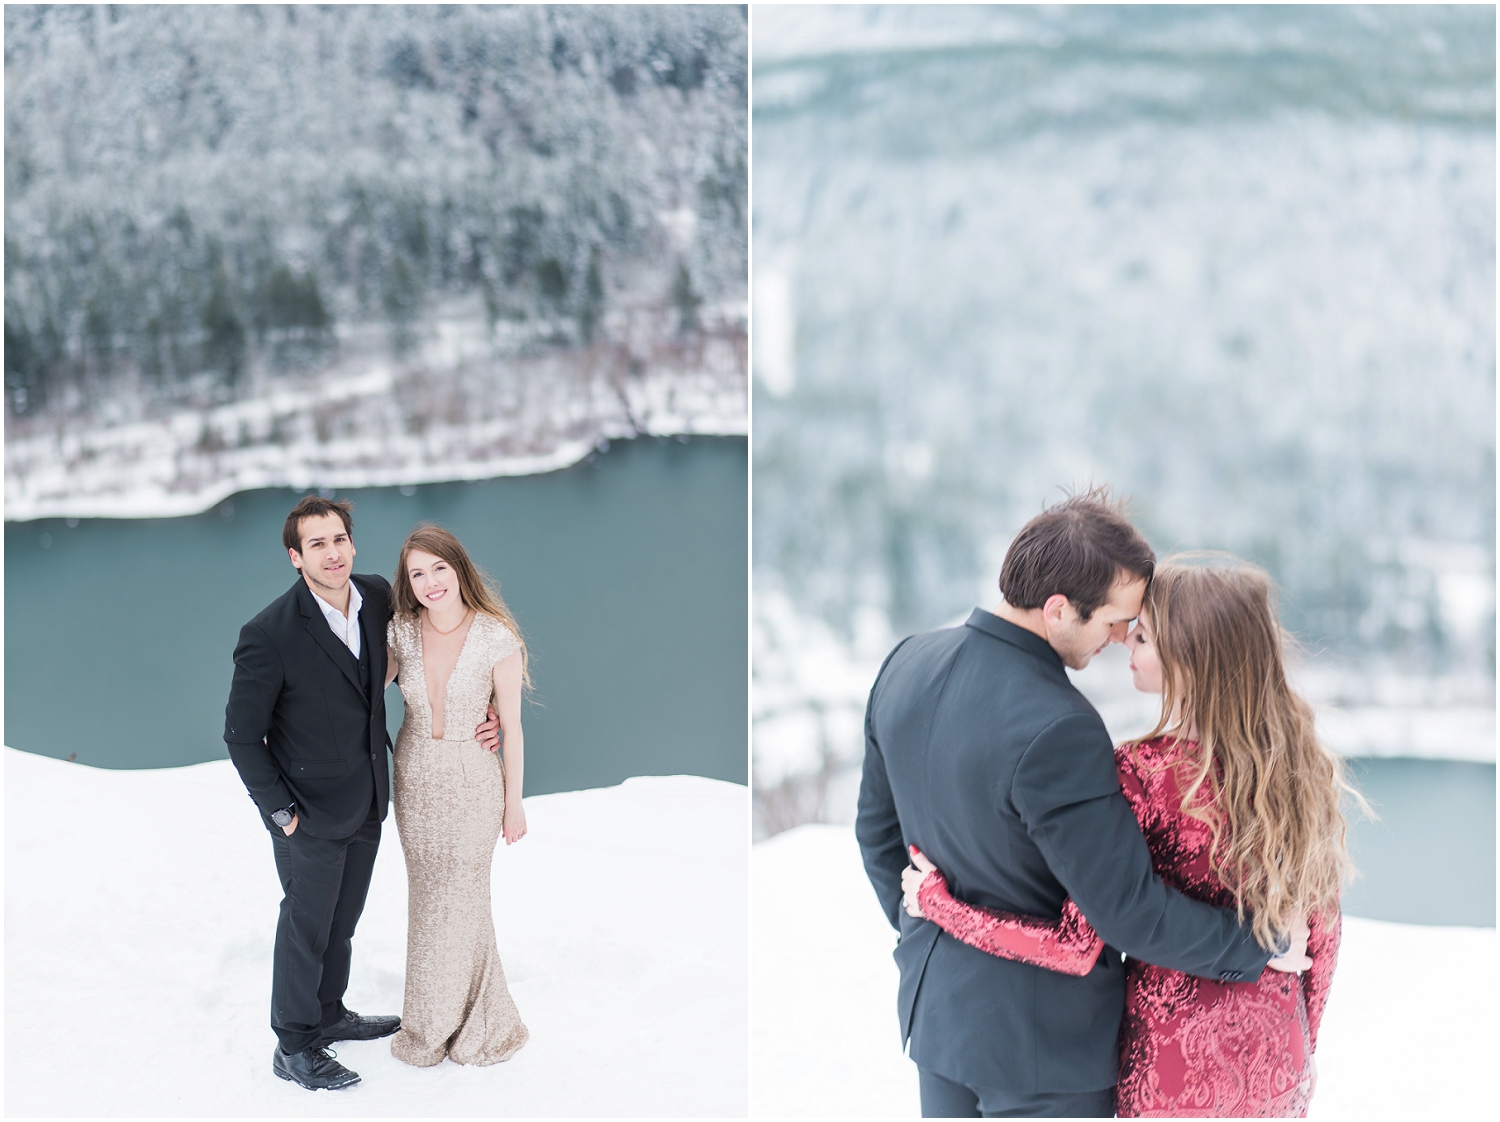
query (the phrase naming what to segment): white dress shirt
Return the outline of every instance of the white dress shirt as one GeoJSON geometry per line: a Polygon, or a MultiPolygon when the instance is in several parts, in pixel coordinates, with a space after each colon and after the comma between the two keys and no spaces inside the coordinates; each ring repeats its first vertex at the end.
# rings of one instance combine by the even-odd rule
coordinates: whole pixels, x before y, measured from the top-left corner
{"type": "Polygon", "coordinates": [[[359,621],[359,614],[362,604],[362,597],[357,587],[352,580],[348,582],[349,596],[348,613],[347,617],[315,592],[314,597],[334,634],[349,648],[357,661],[360,655],[361,644],[359,621]]]}

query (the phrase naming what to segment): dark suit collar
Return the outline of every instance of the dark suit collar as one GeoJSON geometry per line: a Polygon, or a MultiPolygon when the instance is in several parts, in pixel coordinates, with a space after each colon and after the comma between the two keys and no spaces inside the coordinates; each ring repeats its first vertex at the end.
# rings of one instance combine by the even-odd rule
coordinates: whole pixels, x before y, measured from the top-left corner
{"type": "MultiPolygon", "coordinates": [[[[326,618],[314,599],[314,595],[301,576],[294,587],[301,612],[306,619],[306,631],[330,657],[362,696],[367,696],[359,680],[358,665],[350,650],[332,631],[326,618]]],[[[373,613],[361,611],[361,643],[366,644],[370,641],[368,619],[373,613]]]]}
{"type": "Polygon", "coordinates": [[[975,608],[966,622],[966,626],[1016,647],[1060,669],[1064,666],[1060,657],[1045,639],[982,608],[975,608]]]}

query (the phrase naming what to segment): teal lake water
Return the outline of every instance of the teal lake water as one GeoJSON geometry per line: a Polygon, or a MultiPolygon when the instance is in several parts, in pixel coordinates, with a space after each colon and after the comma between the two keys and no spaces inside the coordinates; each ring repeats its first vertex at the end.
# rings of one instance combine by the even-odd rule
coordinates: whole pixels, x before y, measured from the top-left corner
{"type": "Polygon", "coordinates": [[[1410,758],[1374,759],[1350,760],[1354,780],[1379,817],[1375,820],[1362,820],[1350,812],[1349,846],[1360,875],[1343,893],[1343,910],[1348,914],[1397,922],[1492,927],[1496,924],[1496,799],[1495,764],[1410,758]]]}
{"type": "MultiPolygon", "coordinates": [[[[355,572],[392,575],[401,540],[416,522],[433,519],[453,531],[500,588],[528,639],[536,694],[524,709],[527,794],[609,785],[634,775],[695,774],[746,784],[748,695],[747,446],[742,437],[617,441],[607,452],[556,473],[484,481],[338,491],[354,503],[355,572]]],[[[302,492],[287,489],[245,492],[200,515],[164,520],[50,519],[5,526],[5,743],[19,749],[107,768],[154,768],[224,758],[223,717],[239,628],[298,579],[279,542],[283,520],[302,492]]],[[[403,710],[394,684],[387,698],[393,737],[403,710]]]]}

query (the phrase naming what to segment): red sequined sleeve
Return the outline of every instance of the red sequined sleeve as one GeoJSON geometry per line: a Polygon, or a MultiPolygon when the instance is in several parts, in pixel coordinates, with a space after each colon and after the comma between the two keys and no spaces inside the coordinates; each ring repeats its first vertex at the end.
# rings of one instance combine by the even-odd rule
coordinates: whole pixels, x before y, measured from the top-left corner
{"type": "Polygon", "coordinates": [[[1337,964],[1341,933],[1341,916],[1336,907],[1328,917],[1314,916],[1307,921],[1310,930],[1307,953],[1312,959],[1312,967],[1300,976],[1306,1004],[1311,1045],[1315,1050],[1321,1019],[1326,1005],[1332,977],[1337,964]]]}
{"type": "Polygon", "coordinates": [[[961,942],[993,955],[1080,977],[1089,973],[1103,948],[1103,939],[1093,930],[1071,899],[1065,901],[1060,919],[1054,921],[970,905],[953,898],[941,873],[933,870],[924,880],[917,896],[925,917],[961,942]]]}

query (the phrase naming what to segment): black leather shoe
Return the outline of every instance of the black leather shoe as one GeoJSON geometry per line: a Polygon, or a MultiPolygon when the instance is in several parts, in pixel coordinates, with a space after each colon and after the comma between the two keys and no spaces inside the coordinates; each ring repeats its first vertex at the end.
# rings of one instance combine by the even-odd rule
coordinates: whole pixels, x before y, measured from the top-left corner
{"type": "Polygon", "coordinates": [[[290,1054],[278,1047],[273,1055],[273,1071],[280,1078],[294,1082],[309,1090],[326,1089],[339,1089],[358,1083],[361,1077],[336,1061],[334,1054],[321,1046],[290,1054]]]}
{"type": "Polygon", "coordinates": [[[342,1019],[322,1030],[324,1043],[344,1041],[368,1041],[388,1036],[399,1030],[401,1022],[399,1016],[361,1016],[352,1012],[347,1012],[342,1019]]]}

